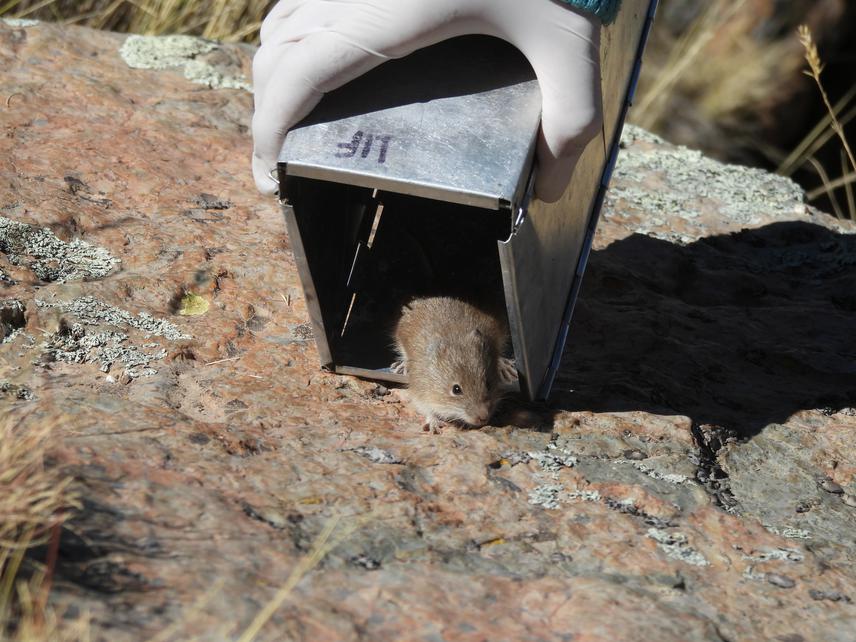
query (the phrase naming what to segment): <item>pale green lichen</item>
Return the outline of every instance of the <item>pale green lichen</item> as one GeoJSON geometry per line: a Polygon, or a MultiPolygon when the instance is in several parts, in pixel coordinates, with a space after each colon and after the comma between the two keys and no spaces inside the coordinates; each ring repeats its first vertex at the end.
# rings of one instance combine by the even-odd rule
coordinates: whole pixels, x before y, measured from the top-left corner
{"type": "Polygon", "coordinates": [[[745,560],[757,563],[771,561],[778,561],[801,562],[805,559],[802,552],[796,549],[788,548],[773,548],[763,550],[753,555],[742,554],[741,557],[745,560]]]}
{"type": "Polygon", "coordinates": [[[25,28],[35,26],[41,22],[38,20],[33,19],[17,18],[3,18],[2,21],[11,27],[20,28],[25,28]]]}
{"type": "MultiPolygon", "coordinates": [[[[566,496],[569,501],[578,500],[592,502],[600,501],[601,495],[599,491],[595,490],[577,490],[568,492],[566,496]]],[[[629,504],[633,504],[633,500],[629,500],[629,504]]]]}
{"type": "Polygon", "coordinates": [[[157,352],[149,353],[144,351],[139,347],[128,343],[128,334],[113,331],[87,332],[81,323],[75,323],[70,326],[62,326],[60,330],[48,336],[41,347],[51,361],[71,363],[97,363],[103,373],[109,372],[115,363],[121,363],[129,379],[154,375],[158,372],[149,363],[164,359],[168,353],[157,343],[145,344],[144,348],[156,348],[157,352]]]}
{"type": "Polygon", "coordinates": [[[122,363],[127,380],[154,375],[158,371],[149,364],[165,359],[167,352],[159,343],[151,342],[138,346],[130,343],[128,333],[108,328],[126,328],[140,331],[147,337],[157,336],[172,340],[191,338],[170,322],[142,312],[136,315],[89,296],[85,296],[68,301],[48,302],[36,299],[36,305],[45,308],[55,308],[75,320],[71,323],[62,323],[57,331],[46,336],[41,348],[48,361],[71,363],[97,363],[103,372],[109,372],[115,363],[122,363]],[[93,330],[86,326],[97,326],[93,330]],[[143,350],[152,348],[154,352],[143,350]]]}
{"type": "Polygon", "coordinates": [[[157,318],[145,312],[134,315],[127,311],[108,304],[91,296],[86,296],[67,301],[49,302],[36,299],[36,304],[41,307],[58,309],[64,313],[73,314],[83,325],[98,325],[102,324],[117,327],[127,326],[144,332],[147,337],[158,336],[171,340],[190,339],[189,335],[182,333],[177,326],[166,320],[157,318]]]}
{"type": "Polygon", "coordinates": [[[136,69],[164,69],[182,67],[199,55],[210,52],[217,48],[216,43],[198,38],[184,35],[152,36],[130,35],[120,48],[120,55],[129,66],[136,69]]]}
{"type": "Polygon", "coordinates": [[[67,242],[60,239],[48,228],[30,225],[0,216],[0,251],[6,254],[9,262],[15,265],[25,265],[31,269],[40,280],[54,282],[62,282],[100,278],[106,276],[120,261],[107,250],[78,239],[67,242]]]}
{"type": "Polygon", "coordinates": [[[759,224],[766,213],[806,212],[803,189],[790,179],[760,169],[722,163],[706,157],[701,152],[683,147],[664,144],[663,140],[637,127],[626,125],[622,137],[623,146],[613,173],[613,183],[607,194],[604,206],[604,217],[625,217],[634,212],[644,215],[642,225],[636,231],[672,242],[689,243],[708,233],[701,226],[687,234],[677,234],[668,230],[670,220],[694,221],[713,206],[724,218],[741,225],[759,224]],[[640,177],[657,177],[662,186],[659,190],[639,182],[640,177]]]}
{"type": "Polygon", "coordinates": [[[233,75],[223,72],[215,66],[197,57],[219,49],[218,43],[186,35],[154,36],[130,35],[125,41],[119,51],[121,58],[131,67],[137,69],[182,69],[185,78],[192,82],[213,88],[239,89],[252,92],[252,87],[242,75],[233,75]]]}
{"type": "Polygon", "coordinates": [[[658,546],[668,557],[696,566],[706,566],[710,564],[704,556],[689,545],[687,536],[679,532],[670,532],[662,529],[654,528],[649,528],[647,532],[647,536],[657,542],[658,546]]]}
{"type": "Polygon", "coordinates": [[[617,460],[616,463],[628,463],[641,472],[650,477],[657,480],[665,481],[672,484],[682,484],[691,481],[687,476],[679,473],[664,472],[646,464],[642,461],[630,460],[617,460]]]}
{"type": "Polygon", "coordinates": [[[529,494],[528,503],[541,506],[547,509],[558,509],[560,504],[563,500],[562,496],[564,489],[562,485],[558,484],[541,484],[532,490],[529,494]]]}
{"type": "Polygon", "coordinates": [[[237,89],[246,91],[252,93],[252,85],[242,76],[234,76],[222,73],[214,66],[200,60],[189,60],[184,67],[184,74],[185,78],[195,83],[204,85],[214,89],[237,89]]]}
{"type": "Polygon", "coordinates": [[[788,527],[779,528],[769,524],[764,524],[764,527],[769,531],[776,535],[789,539],[811,539],[811,533],[804,529],[788,527]]]}

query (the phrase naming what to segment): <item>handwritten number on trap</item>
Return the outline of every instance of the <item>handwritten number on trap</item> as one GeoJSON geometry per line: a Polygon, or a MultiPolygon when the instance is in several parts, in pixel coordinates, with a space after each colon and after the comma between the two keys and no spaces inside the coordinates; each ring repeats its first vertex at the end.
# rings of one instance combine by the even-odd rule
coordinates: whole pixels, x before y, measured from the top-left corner
{"type": "Polygon", "coordinates": [[[377,153],[376,162],[383,165],[386,161],[389,144],[393,136],[389,135],[378,135],[371,133],[366,133],[361,130],[357,130],[353,135],[350,142],[342,143],[337,143],[337,151],[334,156],[341,158],[352,158],[359,152],[360,157],[364,159],[369,157],[374,149],[377,153]]]}

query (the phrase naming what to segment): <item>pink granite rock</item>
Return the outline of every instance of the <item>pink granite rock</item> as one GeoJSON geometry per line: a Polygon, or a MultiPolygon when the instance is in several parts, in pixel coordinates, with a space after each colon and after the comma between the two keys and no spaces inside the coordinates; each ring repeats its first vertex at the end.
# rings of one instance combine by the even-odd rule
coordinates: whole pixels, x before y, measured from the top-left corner
{"type": "Polygon", "coordinates": [[[320,373],[282,215],[274,201],[258,197],[248,170],[252,97],[240,88],[250,69],[245,49],[171,41],[172,67],[140,69],[140,41],[130,57],[120,35],[42,24],[24,27],[0,23],[0,252],[1,390],[8,411],[32,423],[61,416],[52,459],[76,474],[86,503],[62,535],[55,602],[92,615],[95,640],[236,640],[312,551],[326,525],[336,520],[327,554],[301,578],[257,636],[262,640],[711,640],[852,640],[856,628],[855,387],[853,330],[856,241],[854,227],[803,207],[801,191],[789,181],[754,170],[725,166],[630,129],[600,228],[552,405],[526,412],[537,420],[516,427],[513,400],[491,427],[424,434],[418,417],[377,384],[320,373]],[[203,315],[178,314],[188,291],[210,303],[203,315]]]}

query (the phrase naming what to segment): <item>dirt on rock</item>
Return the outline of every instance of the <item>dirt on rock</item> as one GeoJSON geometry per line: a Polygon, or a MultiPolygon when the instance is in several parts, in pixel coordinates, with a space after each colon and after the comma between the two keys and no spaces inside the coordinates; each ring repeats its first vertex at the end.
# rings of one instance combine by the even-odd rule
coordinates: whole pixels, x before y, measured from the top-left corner
{"type": "MultiPolygon", "coordinates": [[[[256,194],[249,169],[252,96],[239,84],[195,83],[180,65],[129,66],[121,55],[125,36],[70,27],[0,22],[0,235],[15,230],[17,246],[0,239],[0,281],[4,335],[0,353],[0,404],[23,422],[57,422],[51,461],[76,476],[84,504],[62,534],[53,597],[56,606],[91,615],[95,640],[238,640],[269,604],[277,606],[258,632],[257,640],[468,640],[853,641],[856,625],[856,346],[853,341],[856,280],[856,227],[804,207],[800,190],[784,178],[714,162],[630,128],[601,222],[552,404],[526,411],[539,420],[516,427],[513,399],[490,427],[423,434],[420,419],[382,385],[320,372],[293,257],[277,203],[256,194]],[[208,301],[200,314],[179,314],[188,293],[208,301]]],[[[221,77],[249,78],[250,57],[244,48],[208,44],[198,50],[222,62],[221,77]]]]}

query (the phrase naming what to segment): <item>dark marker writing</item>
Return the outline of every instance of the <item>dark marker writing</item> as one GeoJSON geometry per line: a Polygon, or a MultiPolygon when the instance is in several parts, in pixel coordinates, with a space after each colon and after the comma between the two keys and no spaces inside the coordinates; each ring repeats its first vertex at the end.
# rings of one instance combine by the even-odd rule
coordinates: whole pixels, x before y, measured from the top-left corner
{"type": "Polygon", "coordinates": [[[362,158],[367,158],[371,150],[372,145],[374,137],[373,134],[368,134],[366,137],[365,143],[362,150],[361,155],[362,158]]]}
{"type": "Polygon", "coordinates": [[[385,164],[389,145],[392,135],[383,135],[365,134],[361,129],[354,133],[350,142],[344,143],[337,143],[337,151],[335,156],[341,158],[349,158],[354,157],[359,149],[361,158],[368,158],[372,151],[375,140],[380,141],[377,158],[377,164],[385,164]]]}
{"type": "Polygon", "coordinates": [[[388,147],[390,141],[392,136],[388,135],[384,135],[379,137],[381,144],[378,156],[378,163],[381,164],[385,163],[388,147]]]}
{"type": "Polygon", "coordinates": [[[345,152],[336,152],[336,157],[344,157],[348,158],[354,156],[358,149],[363,137],[363,132],[359,129],[353,136],[350,143],[338,143],[337,148],[341,150],[346,150],[345,152]]]}

